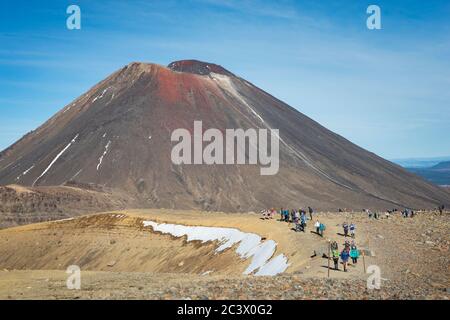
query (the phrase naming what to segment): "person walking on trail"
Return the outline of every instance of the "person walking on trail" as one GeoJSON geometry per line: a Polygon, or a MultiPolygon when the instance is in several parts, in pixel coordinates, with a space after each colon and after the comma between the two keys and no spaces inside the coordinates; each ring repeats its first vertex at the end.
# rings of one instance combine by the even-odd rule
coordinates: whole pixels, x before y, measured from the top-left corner
{"type": "Polygon", "coordinates": [[[319,228],[320,236],[323,237],[323,234],[326,228],[326,226],[322,223],[320,223],[319,228]]]}
{"type": "Polygon", "coordinates": [[[289,223],[290,222],[289,219],[289,209],[285,209],[284,214],[284,221],[289,223]]]}
{"type": "Polygon", "coordinates": [[[339,253],[338,249],[333,249],[332,252],[332,257],[334,264],[334,268],[335,270],[339,270],[339,253]]]}
{"type": "Polygon", "coordinates": [[[283,221],[284,219],[284,210],[282,207],[280,210],[280,221],[283,221]]]}
{"type": "Polygon", "coordinates": [[[353,238],[355,238],[355,233],[356,227],[354,223],[352,221],[349,227],[350,232],[350,236],[353,238]]]}
{"type": "Polygon", "coordinates": [[[349,253],[350,251],[350,246],[351,248],[350,243],[347,239],[344,244],[344,249],[342,249],[348,252],[349,253]]]}
{"type": "Polygon", "coordinates": [[[353,264],[357,264],[357,261],[359,257],[359,249],[358,251],[357,247],[354,242],[353,242],[350,248],[350,255],[353,264]]]}
{"type": "Polygon", "coordinates": [[[344,251],[343,249],[340,255],[342,262],[344,270],[344,272],[347,272],[347,267],[348,261],[350,256],[348,251],[344,249],[344,251]]]}
{"type": "Polygon", "coordinates": [[[302,210],[300,214],[300,220],[306,224],[307,217],[306,219],[306,213],[302,210]]]}
{"type": "Polygon", "coordinates": [[[313,209],[312,208],[308,206],[308,210],[310,217],[311,222],[313,219],[313,209]]]}
{"type": "Polygon", "coordinates": [[[320,235],[320,227],[321,223],[317,220],[314,225],[315,229],[316,229],[316,233],[320,235]]]}
{"type": "Polygon", "coordinates": [[[306,214],[303,210],[300,217],[301,224],[303,228],[303,230],[304,232],[307,224],[306,223],[307,218],[306,215],[306,214]]]}
{"type": "Polygon", "coordinates": [[[347,222],[344,222],[342,226],[343,228],[345,238],[346,237],[348,237],[349,226],[348,226],[347,222]]]}
{"type": "Polygon", "coordinates": [[[298,224],[300,220],[300,215],[299,211],[295,210],[294,215],[294,223],[298,224]]]}
{"type": "Polygon", "coordinates": [[[295,223],[295,218],[296,210],[294,209],[292,209],[290,213],[290,217],[292,222],[295,223]]]}
{"type": "Polygon", "coordinates": [[[330,246],[331,248],[331,250],[338,250],[338,245],[336,241],[333,241],[330,246]]]}

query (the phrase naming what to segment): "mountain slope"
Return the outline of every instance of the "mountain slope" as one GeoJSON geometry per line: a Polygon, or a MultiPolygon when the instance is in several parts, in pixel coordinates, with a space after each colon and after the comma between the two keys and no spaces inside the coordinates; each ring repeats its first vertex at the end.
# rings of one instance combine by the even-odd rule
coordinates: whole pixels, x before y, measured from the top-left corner
{"type": "Polygon", "coordinates": [[[345,208],[390,208],[400,206],[419,208],[433,207],[442,203],[450,205],[450,197],[448,193],[399,167],[353,144],[243,79],[217,65],[191,60],[173,62],[167,67],[154,64],[132,63],[114,73],[60,111],[40,127],[27,135],[0,154],[0,184],[20,184],[30,186],[59,185],[69,181],[97,184],[120,190],[137,198],[147,207],[233,211],[259,210],[264,207],[297,207],[310,205],[320,209],[345,208]],[[170,158],[173,145],[169,138],[176,128],[186,128],[192,132],[194,120],[203,120],[203,129],[216,128],[223,131],[228,128],[272,128],[280,130],[280,170],[276,176],[261,176],[257,165],[173,165],[170,158]]]}

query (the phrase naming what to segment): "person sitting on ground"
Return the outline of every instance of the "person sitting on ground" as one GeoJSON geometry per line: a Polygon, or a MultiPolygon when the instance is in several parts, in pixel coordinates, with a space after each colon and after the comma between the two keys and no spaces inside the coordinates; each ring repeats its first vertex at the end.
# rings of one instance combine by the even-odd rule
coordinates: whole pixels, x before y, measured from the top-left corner
{"type": "Polygon", "coordinates": [[[344,270],[344,272],[347,272],[347,264],[350,256],[348,251],[344,249],[344,251],[343,249],[340,255],[342,262],[344,270]]]}
{"type": "Polygon", "coordinates": [[[271,211],[270,219],[273,219],[275,216],[277,212],[276,212],[275,208],[272,208],[271,211]]]}
{"type": "Polygon", "coordinates": [[[346,236],[347,238],[348,234],[349,227],[347,223],[348,222],[344,222],[342,226],[343,228],[345,238],[346,236]]]}
{"type": "Polygon", "coordinates": [[[301,217],[297,220],[296,229],[296,231],[300,231],[305,232],[306,226],[306,222],[305,224],[301,217]]]}
{"type": "Polygon", "coordinates": [[[352,262],[353,264],[357,264],[357,261],[359,257],[359,250],[357,248],[355,243],[353,242],[352,242],[349,253],[351,258],[352,258],[352,262]]]}
{"type": "Polygon", "coordinates": [[[350,236],[353,238],[355,238],[355,233],[356,227],[354,223],[352,221],[349,227],[350,232],[350,236]]]}
{"type": "Polygon", "coordinates": [[[267,219],[268,211],[267,209],[264,209],[259,212],[262,214],[262,219],[265,219],[263,220],[267,219]]]}

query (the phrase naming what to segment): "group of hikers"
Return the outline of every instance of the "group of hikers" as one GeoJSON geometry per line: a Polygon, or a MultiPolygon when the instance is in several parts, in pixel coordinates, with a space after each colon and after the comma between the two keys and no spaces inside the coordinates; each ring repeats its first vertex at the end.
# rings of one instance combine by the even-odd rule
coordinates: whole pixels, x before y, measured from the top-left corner
{"type": "MultiPolygon", "coordinates": [[[[282,208],[278,211],[273,208],[269,210],[262,210],[263,219],[273,219],[277,213],[281,216],[279,221],[289,222],[287,223],[293,223],[295,226],[294,230],[297,232],[306,232],[307,220],[313,220],[313,216],[314,210],[308,206],[306,210],[302,209],[293,209],[291,210],[282,208]],[[308,215],[306,214],[308,210],[308,215]]],[[[314,225],[317,234],[323,237],[323,233],[325,229],[325,225],[317,220],[314,225]]]]}
{"type": "MultiPolygon", "coordinates": [[[[342,225],[343,231],[343,235],[346,239],[344,245],[344,247],[340,252],[336,241],[330,242],[330,258],[334,261],[334,270],[339,270],[339,260],[340,258],[345,272],[347,272],[347,268],[350,258],[353,265],[357,264],[360,253],[355,242],[356,225],[352,222],[349,224],[345,221],[342,225]],[[350,242],[346,237],[350,237],[354,240],[350,242]]],[[[295,226],[294,230],[297,232],[306,232],[307,220],[313,221],[313,215],[314,211],[311,207],[307,207],[307,209],[293,209],[291,210],[283,208],[277,210],[273,208],[268,210],[262,210],[263,219],[274,219],[276,215],[280,216],[280,221],[294,224],[295,226]]],[[[326,228],[325,224],[317,219],[316,218],[314,225],[315,233],[322,237],[326,228]]],[[[407,218],[412,218],[415,216],[415,212],[410,209],[404,209],[401,213],[402,217],[407,218]]],[[[379,219],[381,215],[377,212],[373,212],[368,209],[362,209],[370,218],[379,219]]],[[[398,208],[385,211],[385,217],[388,218],[393,214],[399,212],[398,208]]],[[[438,211],[442,215],[445,209],[444,205],[438,206],[438,211]]],[[[341,208],[338,212],[344,212],[341,208]]]]}
{"type": "Polygon", "coordinates": [[[341,259],[343,266],[344,272],[347,272],[347,268],[349,260],[351,257],[353,265],[356,265],[360,254],[358,249],[354,240],[351,241],[351,244],[347,239],[344,244],[343,250],[339,253],[338,243],[334,240],[330,245],[331,257],[334,263],[334,269],[339,271],[339,258],[341,259]]]}
{"type": "MultiPolygon", "coordinates": [[[[413,218],[416,214],[417,213],[413,210],[408,208],[403,209],[405,210],[400,211],[397,209],[387,210],[385,213],[385,217],[388,218],[392,215],[398,212],[400,212],[401,216],[404,218],[413,218]]],[[[367,214],[369,218],[379,219],[381,215],[377,212],[372,212],[368,209],[363,209],[363,211],[367,214]]],[[[436,209],[438,210],[440,215],[442,215],[445,209],[445,205],[441,205],[436,209]]]]}
{"type": "MultiPolygon", "coordinates": [[[[344,247],[340,252],[336,241],[330,242],[330,251],[331,255],[330,258],[334,261],[334,270],[339,270],[339,260],[340,258],[345,272],[347,272],[348,261],[352,258],[352,262],[355,266],[359,257],[359,251],[356,245],[355,241],[356,225],[352,222],[349,224],[345,221],[342,225],[343,231],[342,235],[346,238],[350,236],[353,240],[351,242],[346,239],[344,245],[344,247]]],[[[282,208],[278,211],[273,208],[269,210],[262,210],[263,219],[273,219],[278,214],[280,218],[279,221],[290,223],[294,223],[295,227],[294,230],[298,232],[306,232],[307,220],[313,221],[313,215],[314,211],[311,207],[307,207],[307,209],[293,209],[291,210],[282,208]]],[[[320,236],[323,237],[326,227],[324,223],[316,219],[313,225],[316,233],[320,236]]]]}

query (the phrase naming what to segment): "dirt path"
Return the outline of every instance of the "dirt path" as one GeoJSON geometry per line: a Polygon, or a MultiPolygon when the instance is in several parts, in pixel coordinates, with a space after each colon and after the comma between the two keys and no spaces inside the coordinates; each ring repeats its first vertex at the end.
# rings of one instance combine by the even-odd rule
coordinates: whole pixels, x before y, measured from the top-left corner
{"type": "Polygon", "coordinates": [[[124,212],[114,212],[0,230],[0,271],[0,298],[146,298],[150,299],[171,298],[213,299],[218,298],[318,298],[378,298],[447,298],[450,286],[449,253],[449,216],[438,216],[431,214],[421,214],[412,219],[395,216],[389,219],[369,220],[364,214],[336,213],[320,213],[316,217],[328,226],[323,238],[314,233],[310,221],[305,233],[291,231],[292,225],[275,220],[262,220],[258,214],[206,213],[191,211],[151,210],[128,210],[124,212]],[[184,239],[152,232],[151,227],[143,228],[144,220],[195,226],[208,226],[237,228],[242,231],[254,233],[277,242],[276,254],[285,254],[290,265],[284,274],[276,277],[265,277],[241,276],[249,262],[241,259],[232,248],[220,254],[214,254],[215,243],[188,242],[184,239]],[[376,292],[366,292],[366,275],[361,258],[358,264],[349,267],[349,272],[331,270],[328,280],[327,259],[322,258],[321,252],[327,252],[328,240],[337,241],[341,248],[345,238],[341,234],[343,221],[356,223],[357,233],[355,240],[359,247],[371,251],[374,255],[365,259],[366,265],[380,266],[384,289],[376,292]],[[69,291],[64,284],[68,274],[63,271],[71,264],[79,265],[82,271],[83,287],[81,291],[69,291]],[[349,285],[356,289],[350,293],[346,292],[349,285]],[[311,259],[313,250],[319,254],[311,259]]]}

